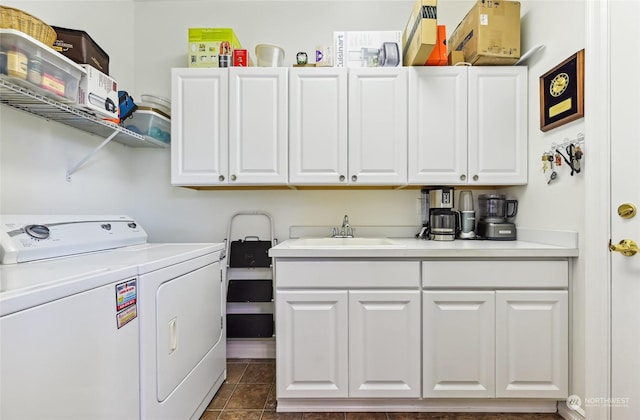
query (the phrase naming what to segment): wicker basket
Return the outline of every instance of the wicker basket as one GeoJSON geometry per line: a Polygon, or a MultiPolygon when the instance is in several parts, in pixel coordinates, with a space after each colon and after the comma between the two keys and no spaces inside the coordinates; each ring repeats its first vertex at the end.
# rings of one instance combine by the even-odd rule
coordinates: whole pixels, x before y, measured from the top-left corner
{"type": "Polygon", "coordinates": [[[0,28],[5,29],[14,29],[22,32],[26,34],[48,46],[52,46],[56,40],[57,36],[55,30],[41,20],[29,14],[18,9],[4,6],[0,6],[0,28]]]}

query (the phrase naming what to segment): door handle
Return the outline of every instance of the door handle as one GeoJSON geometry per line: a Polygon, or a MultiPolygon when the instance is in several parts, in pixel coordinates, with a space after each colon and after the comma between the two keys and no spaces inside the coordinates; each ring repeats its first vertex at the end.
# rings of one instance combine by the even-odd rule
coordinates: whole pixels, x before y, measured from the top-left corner
{"type": "Polygon", "coordinates": [[[633,240],[627,239],[623,239],[617,245],[613,245],[610,241],[609,244],[609,251],[619,252],[625,256],[634,256],[638,252],[638,248],[637,244],[633,240]]]}
{"type": "Polygon", "coordinates": [[[178,344],[177,341],[177,318],[173,318],[169,323],[169,354],[172,354],[176,349],[178,344]]]}

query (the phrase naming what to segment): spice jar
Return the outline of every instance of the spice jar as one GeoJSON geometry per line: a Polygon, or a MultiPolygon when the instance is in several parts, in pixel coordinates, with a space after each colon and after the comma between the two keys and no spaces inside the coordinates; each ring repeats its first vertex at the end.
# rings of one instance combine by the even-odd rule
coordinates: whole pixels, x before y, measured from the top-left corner
{"type": "Polygon", "coordinates": [[[26,54],[22,51],[16,48],[10,50],[7,54],[7,75],[21,79],[27,79],[27,64],[28,62],[26,54]]]}
{"type": "Polygon", "coordinates": [[[39,86],[42,81],[42,61],[37,58],[31,58],[28,63],[27,80],[32,83],[39,86]]]}

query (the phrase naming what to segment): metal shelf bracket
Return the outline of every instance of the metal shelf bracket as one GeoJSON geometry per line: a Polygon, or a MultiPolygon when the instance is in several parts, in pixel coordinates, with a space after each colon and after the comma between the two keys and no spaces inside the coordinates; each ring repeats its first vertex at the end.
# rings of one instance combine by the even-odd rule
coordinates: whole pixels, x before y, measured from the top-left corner
{"type": "Polygon", "coordinates": [[[71,175],[77,171],[81,167],[93,156],[101,149],[112,140],[115,136],[119,134],[120,130],[115,130],[112,134],[105,139],[100,145],[88,154],[82,159],[74,165],[69,168],[66,173],[66,178],[67,182],[71,182],[71,175]]]}

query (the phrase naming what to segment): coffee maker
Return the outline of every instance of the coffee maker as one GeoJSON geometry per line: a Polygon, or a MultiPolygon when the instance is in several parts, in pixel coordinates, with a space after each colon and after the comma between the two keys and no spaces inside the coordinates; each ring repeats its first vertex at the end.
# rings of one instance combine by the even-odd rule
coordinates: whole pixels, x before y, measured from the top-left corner
{"type": "Polygon", "coordinates": [[[479,219],[477,226],[477,234],[484,239],[495,240],[516,240],[517,236],[516,225],[508,220],[516,216],[518,203],[517,200],[506,200],[505,196],[501,194],[483,194],[478,196],[479,219]]]}
{"type": "Polygon", "coordinates": [[[456,235],[459,224],[459,213],[453,211],[454,203],[454,190],[450,187],[437,187],[429,189],[429,239],[440,241],[449,241],[454,240],[456,235]]]}

